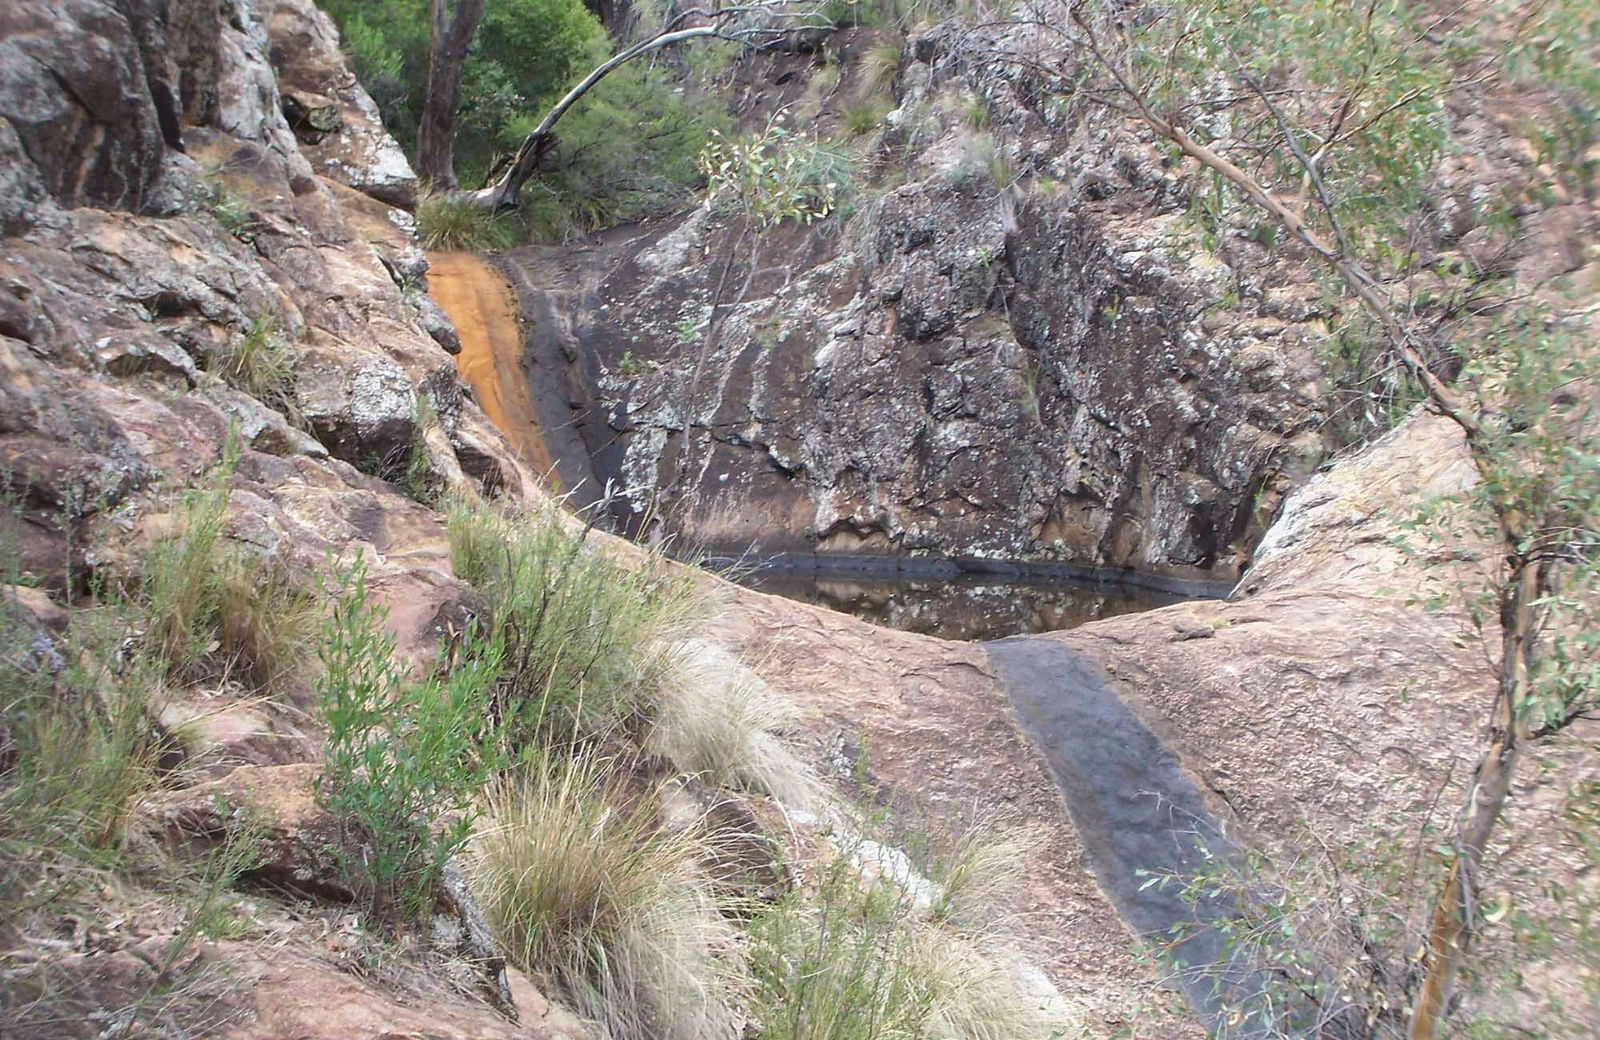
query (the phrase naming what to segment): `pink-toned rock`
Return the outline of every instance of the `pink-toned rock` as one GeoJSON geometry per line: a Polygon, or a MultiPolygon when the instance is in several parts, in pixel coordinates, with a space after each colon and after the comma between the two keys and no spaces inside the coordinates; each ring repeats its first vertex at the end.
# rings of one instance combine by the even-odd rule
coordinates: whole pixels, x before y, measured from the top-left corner
{"type": "Polygon", "coordinates": [[[588,1034],[576,1028],[571,1019],[554,1012],[538,993],[525,993],[526,1009],[515,1024],[484,1005],[442,987],[407,999],[402,993],[387,992],[372,983],[335,968],[305,949],[263,950],[231,943],[219,944],[218,961],[251,980],[236,999],[242,1015],[221,1034],[229,1040],[535,1040],[587,1040],[588,1034]]]}
{"type": "Polygon", "coordinates": [[[314,783],[321,772],[320,762],[276,766],[240,766],[219,779],[208,781],[154,799],[143,812],[144,830],[173,848],[200,851],[214,846],[249,823],[260,826],[261,862],[251,873],[273,883],[301,892],[348,902],[354,896],[337,852],[343,834],[340,823],[316,803],[314,783]]]}

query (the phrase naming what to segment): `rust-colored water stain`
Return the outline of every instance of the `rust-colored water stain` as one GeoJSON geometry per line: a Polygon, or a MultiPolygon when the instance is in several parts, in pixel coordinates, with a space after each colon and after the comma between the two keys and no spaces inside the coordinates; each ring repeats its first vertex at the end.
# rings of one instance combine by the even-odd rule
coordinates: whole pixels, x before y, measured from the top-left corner
{"type": "Polygon", "coordinates": [[[550,473],[554,465],[530,398],[521,362],[522,347],[516,298],[503,276],[478,256],[461,252],[429,252],[428,291],[454,323],[462,348],[456,359],[457,369],[492,423],[505,434],[527,464],[539,473],[550,473]]]}

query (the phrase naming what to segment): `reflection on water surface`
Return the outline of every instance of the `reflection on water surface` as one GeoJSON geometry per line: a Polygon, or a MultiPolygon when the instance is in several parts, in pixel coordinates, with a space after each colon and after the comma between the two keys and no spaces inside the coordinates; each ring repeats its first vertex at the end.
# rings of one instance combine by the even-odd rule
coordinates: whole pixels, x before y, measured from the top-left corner
{"type": "Polygon", "coordinates": [[[933,578],[817,574],[813,572],[774,569],[754,571],[735,578],[748,587],[840,611],[883,626],[958,640],[983,640],[1070,628],[1096,619],[1168,605],[1187,598],[1180,595],[1080,579],[1031,579],[972,574],[933,578]]]}

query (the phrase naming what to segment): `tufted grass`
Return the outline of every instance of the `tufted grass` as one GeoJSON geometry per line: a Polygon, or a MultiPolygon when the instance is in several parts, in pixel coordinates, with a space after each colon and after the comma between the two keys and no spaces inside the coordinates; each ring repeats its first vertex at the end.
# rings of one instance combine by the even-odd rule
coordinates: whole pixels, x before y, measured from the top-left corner
{"type": "MultiPolygon", "coordinates": [[[[1080,1030],[1064,1008],[1046,1006],[1045,998],[1022,989],[986,927],[960,924],[949,911],[958,894],[910,873],[909,861],[896,850],[859,838],[848,838],[817,864],[814,880],[759,911],[750,925],[750,969],[756,981],[751,1003],[763,1040],[909,1040],[922,1036],[957,1040],[1016,1040],[1077,1035],[1080,1030]]],[[[960,841],[954,855],[959,859],[995,835],[977,831],[960,841]]],[[[961,885],[952,862],[935,863],[933,874],[961,885]]],[[[982,893],[971,889],[961,896],[963,904],[977,904],[982,893]]]]}
{"type": "Polygon", "coordinates": [[[688,641],[677,650],[674,666],[661,689],[659,706],[646,748],[669,761],[677,770],[718,786],[771,795],[788,806],[803,807],[816,801],[820,793],[819,781],[782,739],[797,723],[797,711],[732,654],[705,642],[688,641]]]}
{"type": "Polygon", "coordinates": [[[659,552],[641,552],[629,561],[608,552],[550,504],[510,512],[477,500],[457,499],[447,508],[448,532],[454,573],[481,592],[491,637],[504,643],[506,657],[499,687],[513,748],[543,739],[588,739],[614,734],[641,740],[659,712],[659,695],[674,666],[675,647],[705,610],[693,573],[666,560],[659,552]]]}
{"type": "Polygon", "coordinates": [[[841,124],[850,136],[860,136],[871,132],[879,128],[890,108],[890,104],[874,97],[845,106],[841,112],[841,124]]]}
{"type": "Polygon", "coordinates": [[[196,487],[185,494],[152,540],[128,601],[143,628],[143,645],[165,663],[169,677],[182,682],[205,678],[233,678],[258,691],[298,680],[308,665],[318,614],[313,596],[288,578],[281,566],[246,556],[222,537],[232,475],[239,455],[236,444],[228,444],[222,462],[196,487]]]}
{"type": "Polygon", "coordinates": [[[899,72],[902,48],[898,42],[886,41],[875,44],[865,50],[859,60],[861,75],[861,91],[863,95],[874,94],[887,96],[891,94],[899,72]]]}
{"type": "Polygon", "coordinates": [[[514,963],[546,983],[582,1015],[597,1022],[612,1040],[730,1040],[740,1033],[732,1005],[742,986],[733,930],[714,904],[710,882],[698,865],[705,838],[697,829],[668,833],[658,825],[655,790],[627,791],[622,784],[628,768],[588,753],[538,752],[528,757],[520,770],[488,793],[482,825],[471,849],[471,875],[481,904],[514,963]]]}
{"type": "Polygon", "coordinates": [[[295,369],[298,359],[295,349],[284,337],[279,321],[271,316],[258,316],[242,331],[214,350],[206,359],[206,369],[232,388],[248,395],[284,415],[292,424],[304,425],[294,390],[295,369]]]}
{"type": "Polygon", "coordinates": [[[810,888],[795,890],[758,914],[750,926],[750,963],[756,986],[751,1003],[764,1040],[906,1040],[935,1036],[955,1040],[1018,1040],[1072,1035],[1072,1024],[1020,989],[983,932],[961,927],[920,901],[916,893],[931,888],[924,879],[896,876],[900,869],[886,859],[900,854],[860,839],[843,842],[831,859],[824,860],[810,888]]]}
{"type": "Polygon", "coordinates": [[[419,201],[416,210],[417,231],[425,248],[439,250],[456,250],[472,252],[489,252],[508,248],[513,244],[514,232],[497,214],[482,209],[463,200],[444,195],[427,195],[419,201]]]}
{"type": "Polygon", "coordinates": [[[70,638],[57,641],[53,654],[36,643],[33,632],[5,605],[0,605],[0,736],[4,737],[0,761],[0,859],[11,864],[0,881],[0,907],[13,901],[31,873],[17,863],[44,870],[61,860],[107,865],[115,860],[123,826],[137,797],[153,783],[157,747],[151,724],[151,704],[160,679],[150,666],[118,658],[129,620],[113,607],[75,615],[70,638]]]}

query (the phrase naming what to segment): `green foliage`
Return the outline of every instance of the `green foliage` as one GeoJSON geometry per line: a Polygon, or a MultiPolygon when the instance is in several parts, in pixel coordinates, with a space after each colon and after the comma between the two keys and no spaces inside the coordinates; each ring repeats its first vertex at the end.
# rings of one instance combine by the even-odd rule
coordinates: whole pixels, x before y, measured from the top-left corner
{"type": "MultiPolygon", "coordinates": [[[[1141,888],[1163,888],[1181,899],[1222,938],[1226,955],[1258,970],[1259,987],[1242,987],[1232,995],[1231,1014],[1218,1036],[1343,1036],[1353,1027],[1375,1040],[1401,1040],[1409,998],[1403,973],[1393,970],[1426,938],[1426,895],[1442,875],[1441,835],[1426,825],[1420,833],[1400,832],[1363,841],[1359,855],[1329,845],[1307,830],[1296,844],[1314,851],[1277,861],[1251,851],[1223,858],[1202,850],[1206,866],[1191,875],[1145,874],[1141,888]],[[1231,907],[1231,913],[1217,913],[1217,906],[1231,907]]],[[[1179,979],[1192,973],[1173,946],[1188,936],[1185,930],[1153,942],[1151,952],[1179,979]]]]}
{"type": "MultiPolygon", "coordinates": [[[[1270,184],[1299,184],[1306,176],[1294,149],[1312,157],[1330,197],[1332,212],[1357,249],[1369,254],[1399,234],[1421,202],[1449,133],[1443,99],[1455,76],[1445,54],[1421,32],[1428,16],[1411,0],[1380,0],[1372,4],[1352,4],[1338,0],[1313,0],[1267,5],[1241,0],[1207,0],[1202,3],[1168,7],[1130,25],[1130,72],[1147,101],[1202,141],[1226,148],[1240,140],[1239,129],[1249,125],[1250,163],[1270,184]]],[[[1308,206],[1307,219],[1330,238],[1339,233],[1327,216],[1308,206]]],[[[1211,219],[1232,219],[1238,208],[1222,194],[1211,219]]]]}
{"type": "Polygon", "coordinates": [[[808,225],[832,212],[850,181],[849,161],[840,154],[823,147],[815,139],[788,129],[781,115],[761,134],[732,140],[719,133],[714,134],[701,154],[700,163],[708,178],[710,193],[748,216],[758,227],[769,228],[790,219],[808,225]]]}
{"type": "Polygon", "coordinates": [[[402,7],[408,16],[425,4],[361,4],[332,0],[323,6],[339,19],[346,52],[357,78],[373,99],[390,130],[409,130],[408,141],[414,142],[416,129],[414,120],[406,127],[401,119],[412,99],[414,84],[408,77],[407,52],[426,47],[426,24],[415,17],[394,17],[402,7]],[[361,12],[362,6],[371,11],[374,20],[370,21],[361,12]]]}
{"type": "MultiPolygon", "coordinates": [[[[608,47],[604,29],[579,0],[487,0],[482,20],[464,70],[456,151],[463,184],[482,179],[502,145],[506,124],[530,110],[543,107],[589,67],[603,59],[608,47]]],[[[330,0],[324,5],[338,23],[357,76],[378,104],[385,123],[409,153],[415,146],[418,122],[427,87],[429,47],[429,0],[330,0]]]]}
{"type": "Polygon", "coordinates": [[[358,557],[340,576],[340,585],[317,649],[323,669],[315,685],[320,715],[329,732],[316,796],[349,829],[342,855],[378,917],[414,916],[426,909],[445,862],[467,841],[476,815],[475,799],[504,760],[499,731],[493,720],[492,693],[502,659],[500,646],[471,627],[444,657],[434,677],[410,683],[395,656],[395,638],[382,628],[387,612],[369,599],[364,562],[358,557]]]}
{"type": "MultiPolygon", "coordinates": [[[[709,130],[729,125],[726,113],[660,68],[640,61],[613,72],[564,117],[559,127],[560,147],[538,179],[528,186],[517,224],[437,208],[418,219],[430,248],[489,249],[506,248],[517,229],[532,240],[558,241],[608,225],[682,207],[699,176],[695,160],[709,130]]],[[[579,77],[611,54],[611,40],[582,0],[489,0],[465,67],[456,144],[457,171],[462,184],[481,184],[505,160],[554,103],[579,77]]],[[[327,6],[341,26],[355,71],[377,100],[387,125],[408,151],[412,150],[427,82],[428,10],[427,0],[332,0],[327,6]]],[[[710,45],[690,52],[713,56],[726,50],[710,45]]]]}
{"type": "Polygon", "coordinates": [[[705,1040],[737,1036],[731,1005],[739,963],[731,953],[731,930],[714,904],[710,884],[696,861],[707,849],[701,829],[664,831],[657,819],[658,791],[631,792],[625,788],[626,765],[583,754],[569,755],[540,750],[488,796],[485,824],[473,845],[472,877],[480,903],[513,962],[543,980],[585,1017],[602,1023],[608,1036],[633,1040],[705,1040]]]}
{"type": "Polygon", "coordinates": [[[284,336],[279,319],[272,315],[261,315],[252,320],[249,326],[215,349],[206,359],[206,368],[231,387],[254,398],[298,424],[302,419],[295,393],[294,380],[298,354],[284,336]]]}
{"type": "MultiPolygon", "coordinates": [[[[1519,559],[1548,567],[1548,587],[1535,607],[1543,616],[1544,651],[1531,657],[1531,690],[1518,709],[1531,732],[1538,732],[1600,706],[1600,438],[1594,389],[1600,376],[1600,362],[1583,318],[1564,319],[1542,308],[1530,307],[1513,310],[1482,333],[1464,377],[1495,410],[1474,446],[1481,479],[1471,494],[1483,508],[1472,515],[1521,517],[1531,520],[1517,543],[1507,546],[1519,559]]],[[[1473,610],[1480,625],[1493,615],[1488,603],[1473,610]]]]}
{"type": "Polygon", "coordinates": [[[424,248],[432,250],[457,250],[477,252],[489,252],[507,248],[514,243],[514,232],[502,217],[460,198],[443,195],[429,195],[419,201],[416,210],[417,229],[424,248]]]}
{"type": "Polygon", "coordinates": [[[226,233],[246,243],[253,241],[254,218],[246,201],[235,194],[228,188],[216,170],[206,176],[199,189],[200,201],[226,233]]]}
{"type": "Polygon", "coordinates": [[[635,356],[630,349],[625,351],[618,364],[619,371],[625,376],[632,378],[639,378],[652,370],[650,364],[635,356]]]}
{"type": "MultiPolygon", "coordinates": [[[[521,221],[531,240],[558,241],[608,225],[680,209],[693,199],[689,188],[700,180],[697,158],[708,136],[731,125],[728,115],[713,101],[673,81],[664,69],[639,62],[620,67],[586,95],[559,123],[560,147],[549,168],[525,189],[521,221]]],[[[544,117],[543,104],[508,122],[502,141],[509,150],[544,117]]]]}
{"type": "Polygon", "coordinates": [[[454,572],[484,595],[489,637],[504,650],[498,697],[512,747],[520,749],[547,739],[568,740],[617,733],[643,734],[658,711],[659,689],[673,665],[672,645],[686,623],[702,609],[691,574],[654,553],[635,561],[622,560],[589,541],[556,507],[537,507],[523,513],[500,512],[481,501],[457,501],[448,510],[448,528],[454,572]]]}

